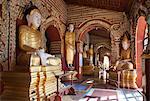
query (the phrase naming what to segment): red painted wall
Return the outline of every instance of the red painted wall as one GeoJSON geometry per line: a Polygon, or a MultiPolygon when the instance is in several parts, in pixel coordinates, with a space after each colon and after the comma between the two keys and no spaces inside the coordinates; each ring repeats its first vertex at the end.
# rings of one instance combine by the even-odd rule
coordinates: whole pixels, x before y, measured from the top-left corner
{"type": "Polygon", "coordinates": [[[50,42],[56,41],[60,41],[61,40],[60,37],[59,32],[55,26],[51,25],[47,28],[47,30],[46,31],[48,35],[48,38],[50,42]]]}
{"type": "Polygon", "coordinates": [[[141,56],[143,52],[143,41],[145,33],[146,25],[145,17],[144,16],[140,16],[142,17],[139,17],[137,24],[136,31],[136,37],[135,41],[136,47],[136,69],[138,74],[137,79],[137,83],[138,87],[141,87],[142,83],[142,60],[141,56]]]}

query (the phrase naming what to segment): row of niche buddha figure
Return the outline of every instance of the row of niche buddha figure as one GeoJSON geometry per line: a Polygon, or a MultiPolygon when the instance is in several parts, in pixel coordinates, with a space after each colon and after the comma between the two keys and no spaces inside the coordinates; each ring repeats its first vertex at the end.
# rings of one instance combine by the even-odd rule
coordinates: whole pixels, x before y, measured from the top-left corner
{"type": "Polygon", "coordinates": [[[89,64],[92,65],[93,65],[93,56],[94,52],[93,48],[93,44],[90,44],[90,47],[88,51],[88,45],[85,45],[83,49],[83,59],[89,59],[89,64]]]}
{"type": "MultiPolygon", "coordinates": [[[[32,6],[26,10],[25,15],[26,19],[28,23],[28,25],[23,25],[19,27],[19,45],[20,51],[18,56],[17,57],[17,63],[23,65],[31,66],[32,65],[40,65],[40,61],[42,65],[46,65],[47,63],[51,65],[57,65],[61,63],[60,59],[53,56],[47,53],[45,53],[43,42],[42,35],[40,31],[38,31],[38,29],[41,23],[41,14],[37,7],[36,6],[32,6]]],[[[73,62],[75,51],[75,39],[74,26],[73,24],[69,24],[68,30],[67,30],[65,38],[66,54],[66,59],[68,67],[73,67],[73,62]]]]}

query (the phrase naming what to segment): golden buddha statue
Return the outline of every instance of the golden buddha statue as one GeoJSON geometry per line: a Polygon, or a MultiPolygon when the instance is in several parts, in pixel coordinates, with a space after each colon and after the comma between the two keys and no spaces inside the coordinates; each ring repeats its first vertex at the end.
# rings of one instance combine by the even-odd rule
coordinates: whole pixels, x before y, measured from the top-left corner
{"type": "Polygon", "coordinates": [[[120,56],[120,60],[117,61],[114,67],[116,68],[114,69],[120,69],[118,70],[123,69],[133,69],[133,65],[131,61],[131,53],[130,44],[130,40],[128,39],[126,34],[124,34],[121,44],[122,44],[121,52],[119,53],[121,53],[120,56]]]}
{"type": "MultiPolygon", "coordinates": [[[[136,78],[137,76],[136,71],[133,67],[133,63],[131,61],[131,52],[130,45],[130,41],[125,33],[123,36],[122,43],[121,41],[122,46],[121,49],[122,47],[120,54],[121,52],[120,58],[121,59],[117,61],[115,65],[114,67],[113,65],[113,70],[112,72],[110,68],[109,74],[109,78],[113,80],[117,80],[121,83],[118,83],[118,86],[130,88],[137,88],[136,82],[136,78]],[[120,79],[115,77],[118,77],[119,74],[121,78],[120,79]]],[[[111,84],[115,84],[113,83],[111,82],[111,84]]]]}
{"type": "Polygon", "coordinates": [[[130,46],[130,42],[125,34],[122,41],[121,55],[121,58],[120,56],[121,60],[129,59],[130,61],[131,57],[131,49],[129,48],[130,46]]]}
{"type": "Polygon", "coordinates": [[[68,31],[66,33],[65,38],[66,52],[66,58],[67,64],[69,69],[73,67],[73,63],[75,52],[75,33],[73,32],[74,30],[74,25],[73,24],[69,24],[68,31]]]}
{"type": "Polygon", "coordinates": [[[23,25],[19,27],[19,50],[20,48],[19,54],[17,58],[17,62],[18,62],[17,64],[25,65],[29,66],[30,64],[31,54],[33,54],[35,55],[31,57],[36,57],[34,62],[33,60],[31,66],[32,64],[36,65],[39,65],[40,63],[40,59],[38,59],[38,55],[35,52],[41,48],[43,47],[42,42],[42,35],[38,30],[39,25],[40,27],[41,21],[41,14],[39,10],[34,6],[30,7],[26,12],[26,20],[27,18],[28,25],[23,25]],[[35,62],[37,63],[34,63],[35,62]]]}
{"type": "Polygon", "coordinates": [[[91,43],[90,48],[88,52],[89,53],[90,65],[93,65],[93,56],[94,52],[93,47],[93,43],[92,45],[91,43]]]}

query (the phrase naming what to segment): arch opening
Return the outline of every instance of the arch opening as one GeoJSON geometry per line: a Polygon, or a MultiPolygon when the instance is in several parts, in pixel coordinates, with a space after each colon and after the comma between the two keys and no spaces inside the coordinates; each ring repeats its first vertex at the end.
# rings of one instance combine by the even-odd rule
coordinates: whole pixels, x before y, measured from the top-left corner
{"type": "MultiPolygon", "coordinates": [[[[97,55],[99,54],[98,49],[99,46],[100,48],[103,44],[103,47],[107,47],[109,48],[105,48],[109,50],[108,54],[112,53],[111,52],[110,48],[111,44],[110,31],[109,31],[105,28],[101,26],[96,27],[98,26],[94,27],[92,28],[94,29],[89,30],[88,28],[88,33],[86,30],[85,33],[84,32],[80,38],[80,42],[81,41],[85,44],[86,44],[87,49],[86,50],[88,54],[90,50],[90,46],[93,45],[93,53],[94,51],[93,56],[93,60],[92,58],[90,63],[93,63],[93,65],[97,65],[99,63],[97,62],[101,60],[97,58],[99,57],[97,56],[103,56],[101,55],[97,55]]],[[[106,51],[102,51],[104,52],[100,54],[105,54],[106,51]]],[[[89,58],[91,57],[89,55],[91,54],[86,55],[90,57],[89,58]]]]}
{"type": "Polygon", "coordinates": [[[45,33],[46,41],[46,45],[47,51],[49,54],[56,55],[60,55],[61,57],[61,40],[60,35],[58,30],[54,25],[50,25],[46,30],[45,33]]]}

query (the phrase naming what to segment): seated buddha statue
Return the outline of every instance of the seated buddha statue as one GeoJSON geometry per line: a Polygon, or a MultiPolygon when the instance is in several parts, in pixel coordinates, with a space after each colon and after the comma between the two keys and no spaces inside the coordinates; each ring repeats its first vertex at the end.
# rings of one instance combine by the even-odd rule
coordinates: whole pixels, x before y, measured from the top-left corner
{"type": "Polygon", "coordinates": [[[28,23],[28,25],[21,25],[19,28],[19,55],[17,57],[17,64],[22,65],[29,66],[30,64],[30,60],[32,53],[34,56],[32,57],[36,57],[36,62],[35,64],[32,60],[32,63],[35,65],[40,65],[40,59],[36,53],[37,50],[43,47],[42,44],[42,35],[39,30],[38,32],[38,27],[40,26],[41,22],[41,14],[37,7],[33,6],[30,7],[30,8],[25,11],[25,16],[28,23]]]}
{"type": "Polygon", "coordinates": [[[117,81],[115,82],[110,81],[110,84],[116,85],[116,82],[117,82],[117,86],[120,87],[118,86],[129,88],[137,88],[136,82],[136,78],[137,76],[136,71],[133,67],[133,63],[131,62],[131,58],[130,54],[131,56],[130,42],[126,34],[124,34],[123,37],[121,44],[122,44],[120,59],[116,62],[115,66],[113,66],[113,71],[109,71],[109,78],[115,81],[117,81]],[[118,79],[118,74],[121,77],[119,78],[118,79]]]}
{"type": "Polygon", "coordinates": [[[133,65],[131,61],[131,52],[130,45],[130,41],[127,36],[128,35],[124,34],[123,37],[121,44],[122,44],[121,50],[120,54],[121,52],[120,57],[120,58],[116,63],[114,67],[114,69],[120,70],[125,69],[133,69],[133,65]]]}
{"type": "MultiPolygon", "coordinates": [[[[58,61],[55,62],[60,62],[60,59],[56,59],[56,57],[44,52],[44,47],[42,38],[42,34],[38,29],[41,23],[41,14],[37,7],[33,6],[30,7],[30,8],[26,10],[25,15],[26,19],[28,23],[28,25],[21,25],[19,28],[19,55],[17,57],[17,64],[20,65],[29,66],[33,66],[46,65],[46,62],[49,63],[51,62],[47,61],[48,58],[53,61],[58,60],[58,61]]],[[[55,63],[53,62],[54,66],[55,65],[60,63],[55,63]]]]}

